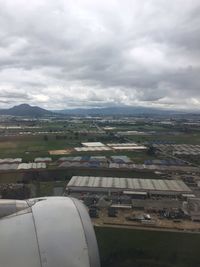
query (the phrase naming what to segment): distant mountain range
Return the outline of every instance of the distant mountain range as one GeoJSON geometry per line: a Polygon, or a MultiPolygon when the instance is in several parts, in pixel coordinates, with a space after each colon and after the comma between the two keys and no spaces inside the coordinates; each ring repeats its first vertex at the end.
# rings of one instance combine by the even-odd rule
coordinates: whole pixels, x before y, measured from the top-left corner
{"type": "Polygon", "coordinates": [[[160,115],[167,115],[181,113],[183,112],[176,112],[178,111],[159,109],[154,108],[138,107],[134,107],[124,106],[122,107],[115,107],[99,108],[95,108],[85,109],[81,108],[75,109],[70,109],[55,111],[56,112],[62,114],[70,115],[85,116],[99,116],[106,115],[104,116],[115,115],[122,115],[126,116],[135,115],[147,115],[151,114],[160,115]]]}
{"type": "MultiPolygon", "coordinates": [[[[107,116],[112,115],[110,116],[117,115],[129,116],[134,115],[164,115],[183,114],[190,113],[192,112],[187,112],[170,110],[158,109],[154,108],[138,107],[132,107],[128,106],[100,108],[95,108],[83,109],[85,108],[70,109],[51,111],[35,106],[31,106],[27,104],[23,104],[7,109],[0,109],[0,115],[24,116],[34,117],[53,116],[59,115],[78,116],[107,116]]],[[[194,114],[199,114],[199,112],[194,112],[194,114]]]]}
{"type": "Polygon", "coordinates": [[[0,115],[4,115],[19,116],[39,117],[45,116],[49,116],[55,114],[52,112],[36,106],[31,106],[27,104],[21,104],[8,109],[0,109],[0,115]]]}

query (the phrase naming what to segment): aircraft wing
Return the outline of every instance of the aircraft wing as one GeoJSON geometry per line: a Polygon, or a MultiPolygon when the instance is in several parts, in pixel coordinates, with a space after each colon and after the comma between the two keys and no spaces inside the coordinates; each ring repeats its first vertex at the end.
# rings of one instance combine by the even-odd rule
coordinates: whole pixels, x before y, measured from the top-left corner
{"type": "Polygon", "coordinates": [[[27,201],[28,207],[8,216],[4,217],[0,220],[0,266],[3,267],[90,267],[100,267],[97,243],[92,225],[90,219],[86,210],[82,203],[75,199],[64,197],[50,197],[37,200],[33,200],[27,201]]]}

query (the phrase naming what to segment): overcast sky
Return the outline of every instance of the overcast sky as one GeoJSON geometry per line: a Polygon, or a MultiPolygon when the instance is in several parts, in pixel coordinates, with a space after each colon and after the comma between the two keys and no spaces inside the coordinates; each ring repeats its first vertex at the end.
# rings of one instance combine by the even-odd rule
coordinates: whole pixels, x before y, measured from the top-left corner
{"type": "Polygon", "coordinates": [[[200,109],[200,0],[194,0],[72,0],[0,0],[0,108],[8,107],[22,103],[27,103],[50,109],[59,109],[79,107],[98,107],[122,105],[152,106],[156,107],[171,108],[200,109]]]}

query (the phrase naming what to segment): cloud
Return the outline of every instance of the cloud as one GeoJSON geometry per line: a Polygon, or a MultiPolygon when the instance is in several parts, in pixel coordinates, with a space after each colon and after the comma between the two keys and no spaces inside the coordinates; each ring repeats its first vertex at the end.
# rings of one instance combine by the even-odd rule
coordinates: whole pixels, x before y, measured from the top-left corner
{"type": "Polygon", "coordinates": [[[199,48],[200,38],[200,4],[198,0],[192,0],[184,2],[180,0],[151,0],[147,1],[125,0],[96,1],[88,0],[67,1],[63,0],[32,0],[28,3],[24,0],[0,0],[0,100],[2,108],[25,102],[51,109],[59,109],[71,107],[94,107],[117,105],[138,105],[194,109],[199,109],[200,93],[200,52],[199,48]]]}

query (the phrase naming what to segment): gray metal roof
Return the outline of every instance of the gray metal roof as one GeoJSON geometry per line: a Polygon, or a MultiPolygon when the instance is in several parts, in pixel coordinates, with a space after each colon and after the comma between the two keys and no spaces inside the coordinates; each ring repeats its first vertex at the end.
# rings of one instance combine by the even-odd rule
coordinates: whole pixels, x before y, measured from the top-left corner
{"type": "Polygon", "coordinates": [[[103,177],[81,176],[73,176],[71,180],[69,182],[67,186],[68,187],[81,187],[102,188],[111,188],[115,189],[132,190],[153,191],[163,191],[184,192],[192,192],[189,188],[183,181],[173,180],[150,179],[130,178],[105,177],[103,177]]]}

